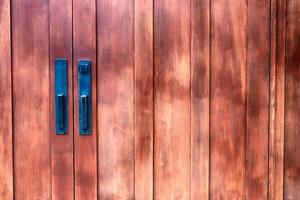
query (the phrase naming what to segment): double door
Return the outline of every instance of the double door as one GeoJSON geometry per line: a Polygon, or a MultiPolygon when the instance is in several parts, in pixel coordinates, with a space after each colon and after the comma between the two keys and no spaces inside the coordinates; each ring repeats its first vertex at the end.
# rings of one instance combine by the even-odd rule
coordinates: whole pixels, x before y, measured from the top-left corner
{"type": "Polygon", "coordinates": [[[0,0],[0,199],[35,200],[59,199],[63,200],[76,199],[92,200],[97,199],[117,200],[138,199],[144,200],[151,199],[165,200],[186,199],[205,200],[282,199],[293,200],[300,199],[299,124],[300,44],[300,0],[87,0],[0,0]]]}

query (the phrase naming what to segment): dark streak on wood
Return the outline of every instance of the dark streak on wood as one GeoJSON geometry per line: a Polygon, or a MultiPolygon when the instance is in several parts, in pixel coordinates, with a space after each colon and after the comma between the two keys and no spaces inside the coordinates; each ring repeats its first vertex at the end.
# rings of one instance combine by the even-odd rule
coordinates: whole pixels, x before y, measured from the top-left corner
{"type": "Polygon", "coordinates": [[[148,200],[153,199],[153,0],[145,0],[143,1],[135,1],[135,69],[135,198],[138,199],[148,200]]]}
{"type": "Polygon", "coordinates": [[[191,79],[191,152],[191,199],[200,199],[202,200],[209,199],[209,87],[210,65],[210,0],[192,0],[191,11],[191,79]]]}

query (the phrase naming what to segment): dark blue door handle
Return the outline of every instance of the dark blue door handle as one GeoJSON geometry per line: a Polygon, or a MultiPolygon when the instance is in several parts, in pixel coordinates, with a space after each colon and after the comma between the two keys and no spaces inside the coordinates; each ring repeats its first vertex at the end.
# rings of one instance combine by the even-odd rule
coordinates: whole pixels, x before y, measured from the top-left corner
{"type": "Polygon", "coordinates": [[[57,103],[58,111],[57,115],[58,119],[58,126],[59,130],[64,130],[65,121],[65,117],[64,114],[65,116],[64,109],[65,109],[64,106],[65,102],[64,101],[64,96],[63,94],[59,94],[57,97],[57,99],[58,105],[57,103]]]}
{"type": "Polygon", "coordinates": [[[89,60],[79,60],[78,65],[78,80],[79,90],[78,94],[79,102],[79,129],[80,135],[90,135],[91,133],[91,121],[92,123],[91,115],[91,61],[89,60]]]}
{"type": "Polygon", "coordinates": [[[80,121],[82,129],[85,131],[88,129],[88,96],[84,95],[83,95],[79,98],[81,98],[81,119],[80,121]]]}
{"type": "Polygon", "coordinates": [[[55,73],[55,114],[56,120],[55,118],[56,126],[56,133],[59,134],[66,134],[68,130],[68,68],[68,63],[66,59],[58,58],[56,58],[54,63],[55,73]]]}

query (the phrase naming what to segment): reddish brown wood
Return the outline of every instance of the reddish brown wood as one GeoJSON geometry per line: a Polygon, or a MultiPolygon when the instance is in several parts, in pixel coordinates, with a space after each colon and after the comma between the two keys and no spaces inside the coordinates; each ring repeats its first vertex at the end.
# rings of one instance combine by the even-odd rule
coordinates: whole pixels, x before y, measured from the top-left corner
{"type": "Polygon", "coordinates": [[[209,199],[209,104],[209,87],[210,65],[210,0],[192,0],[191,11],[191,62],[191,130],[191,198],[196,200],[201,199],[209,199]]]}
{"type": "Polygon", "coordinates": [[[97,25],[98,31],[97,39],[98,43],[98,84],[98,132],[99,136],[98,141],[98,162],[99,166],[98,171],[99,190],[98,195],[98,199],[134,199],[134,146],[135,142],[134,137],[134,11],[134,6],[133,1],[125,0],[97,0],[98,7],[97,11],[98,17],[97,25]]]}
{"type": "Polygon", "coordinates": [[[270,96],[270,121],[269,144],[269,200],[279,200],[283,199],[283,189],[284,145],[284,129],[285,107],[285,45],[286,19],[286,0],[272,0],[271,3],[271,69],[270,96]]]}
{"type": "Polygon", "coordinates": [[[289,0],[287,6],[287,15],[286,52],[286,99],[285,128],[285,144],[284,187],[284,199],[289,200],[300,199],[300,150],[299,146],[300,142],[300,128],[299,124],[300,118],[300,53],[300,1],[294,0],[289,0]]]}
{"type": "Polygon", "coordinates": [[[11,200],[13,199],[13,153],[12,120],[12,96],[11,92],[12,88],[11,73],[11,34],[10,30],[11,26],[10,11],[10,0],[2,0],[0,3],[0,68],[0,199],[11,200]]]}
{"type": "Polygon", "coordinates": [[[276,108],[277,103],[276,98],[276,86],[277,82],[276,77],[276,68],[277,36],[277,0],[271,0],[270,8],[271,10],[271,17],[270,21],[271,25],[270,29],[271,31],[270,56],[270,97],[269,130],[269,172],[268,199],[273,200],[277,199],[275,198],[276,172],[275,170],[276,166],[276,153],[275,149],[277,144],[275,141],[276,135],[276,117],[277,113],[276,108]]]}
{"type": "Polygon", "coordinates": [[[148,200],[153,199],[153,0],[145,0],[143,1],[135,1],[135,79],[135,198],[138,199],[148,200]]]}
{"type": "Polygon", "coordinates": [[[12,72],[13,76],[13,102],[14,110],[13,114],[14,144],[14,173],[15,199],[51,199],[50,146],[50,136],[49,81],[49,29],[48,10],[49,8],[48,1],[44,0],[37,1],[33,0],[12,0],[12,39],[13,43],[12,50],[13,60],[12,58],[13,68],[12,72]]]}
{"type": "Polygon", "coordinates": [[[233,199],[240,200],[245,199],[245,148],[246,126],[246,41],[247,19],[247,6],[245,1],[241,0],[236,1],[226,0],[212,0],[211,5],[211,102],[210,145],[210,171],[210,199],[233,199]]]}
{"type": "Polygon", "coordinates": [[[262,199],[279,200],[300,199],[299,127],[300,67],[300,2],[296,0],[190,0],[186,1],[172,0],[61,0],[11,0],[12,9],[9,0],[1,0],[0,5],[0,194],[0,199],[53,199],[217,199],[262,199]],[[69,58],[69,134],[61,136],[55,135],[54,110],[54,73],[53,62],[56,57],[69,58]],[[78,125],[78,81],[77,63],[80,58],[92,59],[93,131],[92,136],[79,136],[78,125]],[[10,39],[10,24],[12,24],[12,39],[10,39]]]}
{"type": "Polygon", "coordinates": [[[50,0],[50,77],[50,105],[51,113],[50,111],[51,119],[51,157],[52,199],[74,199],[74,184],[73,147],[73,103],[72,64],[72,0],[50,0]],[[68,59],[68,121],[68,133],[65,135],[56,135],[55,126],[55,113],[54,80],[54,62],[55,58],[64,58],[68,59]]]}
{"type": "Polygon", "coordinates": [[[97,199],[97,125],[97,98],[96,71],[97,73],[96,56],[96,4],[95,0],[73,0],[73,39],[74,61],[73,59],[74,67],[74,74],[73,78],[74,82],[74,139],[75,173],[75,199],[97,199]],[[92,72],[91,70],[92,79],[92,134],[87,136],[80,136],[79,133],[78,91],[78,59],[90,59],[92,62],[92,72]]]}
{"type": "Polygon", "coordinates": [[[154,54],[155,72],[154,77],[155,91],[154,95],[155,103],[155,124],[154,128],[155,132],[154,153],[155,151],[154,164],[154,178],[155,180],[154,193],[154,199],[190,199],[190,143],[191,138],[190,122],[191,124],[190,101],[191,97],[190,92],[190,44],[191,40],[190,35],[190,1],[166,0],[156,0],[154,3],[154,54]]]}
{"type": "Polygon", "coordinates": [[[270,0],[254,0],[248,2],[247,42],[247,126],[246,149],[246,199],[267,199],[268,187],[268,142],[269,120],[269,94],[270,54],[270,0]]]}

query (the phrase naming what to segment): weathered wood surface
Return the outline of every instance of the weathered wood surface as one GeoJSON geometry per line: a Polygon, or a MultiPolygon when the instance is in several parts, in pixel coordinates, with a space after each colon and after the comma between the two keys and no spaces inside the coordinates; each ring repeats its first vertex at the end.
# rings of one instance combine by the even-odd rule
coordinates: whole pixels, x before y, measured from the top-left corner
{"type": "Polygon", "coordinates": [[[12,119],[12,96],[11,63],[11,33],[10,4],[10,0],[2,0],[0,3],[0,68],[0,199],[11,200],[13,199],[13,152],[12,119]]]}
{"type": "Polygon", "coordinates": [[[39,199],[47,200],[51,198],[51,194],[50,133],[49,80],[49,18],[49,5],[47,0],[25,0],[12,0],[12,62],[13,68],[12,72],[13,82],[13,106],[14,110],[13,114],[14,148],[14,198],[26,200],[39,199]]]}
{"type": "Polygon", "coordinates": [[[286,49],[286,90],[285,92],[286,96],[286,100],[285,104],[286,108],[285,117],[285,136],[284,175],[284,199],[291,200],[300,199],[300,147],[299,149],[300,141],[300,128],[299,124],[300,118],[300,38],[300,1],[296,0],[289,0],[287,6],[287,16],[286,49]]]}
{"type": "Polygon", "coordinates": [[[269,109],[269,104],[270,62],[270,0],[254,0],[248,1],[247,40],[247,119],[246,154],[246,199],[267,199],[268,191],[268,155],[269,109]]]}
{"type": "Polygon", "coordinates": [[[191,121],[190,108],[190,72],[190,44],[191,40],[190,35],[190,1],[166,0],[155,0],[154,3],[154,90],[154,129],[155,133],[154,140],[154,178],[155,182],[154,187],[154,199],[189,199],[190,197],[190,138],[191,134],[190,125],[191,121]]]}
{"type": "Polygon", "coordinates": [[[74,185],[73,140],[73,81],[72,77],[73,73],[73,68],[72,64],[73,62],[72,39],[72,0],[49,0],[50,12],[50,55],[50,98],[51,132],[50,130],[51,138],[51,171],[52,199],[60,200],[61,199],[69,200],[74,199],[74,185]],[[55,89],[54,78],[54,62],[55,58],[66,58],[68,61],[68,133],[65,135],[57,135],[55,127],[55,98],[54,93],[55,89]]]}
{"type": "Polygon", "coordinates": [[[191,199],[205,199],[209,200],[209,112],[210,100],[209,96],[210,86],[209,82],[210,80],[210,0],[192,0],[191,9],[191,77],[191,199]]]}
{"type": "Polygon", "coordinates": [[[245,166],[246,112],[246,73],[247,33],[247,6],[246,1],[240,0],[236,1],[226,0],[211,0],[211,93],[210,142],[210,199],[232,199],[241,200],[245,199],[245,166]]]}
{"type": "Polygon", "coordinates": [[[11,0],[2,0],[0,4],[0,112],[0,199],[76,199],[262,199],[279,200],[300,199],[299,158],[299,122],[300,46],[299,39],[300,31],[300,2],[296,0],[236,0],[144,0],[140,1],[124,0],[11,0]],[[54,111],[54,67],[53,62],[56,57],[69,58],[69,131],[67,135],[59,136],[55,134],[54,111]],[[77,65],[80,58],[92,59],[92,96],[93,116],[91,136],[79,136],[78,123],[78,78],[77,65]]]}
{"type": "Polygon", "coordinates": [[[97,32],[98,62],[97,71],[98,97],[97,101],[98,107],[98,179],[98,199],[134,199],[134,174],[135,170],[134,163],[135,152],[134,125],[134,33],[134,2],[131,0],[97,0],[97,32]]]}
{"type": "Polygon", "coordinates": [[[97,87],[96,83],[97,79],[96,51],[96,0],[73,0],[73,48],[74,54],[73,63],[74,97],[74,138],[75,184],[75,199],[88,199],[90,200],[97,199],[97,127],[97,119],[96,121],[97,113],[97,87]],[[92,82],[91,90],[92,96],[92,135],[81,136],[79,132],[79,122],[78,99],[78,59],[90,59],[92,63],[92,72],[91,70],[92,82]]]}
{"type": "Polygon", "coordinates": [[[148,200],[153,199],[153,125],[154,121],[153,108],[153,0],[145,0],[143,1],[134,1],[135,16],[135,44],[135,100],[135,198],[138,199],[148,200]]]}
{"type": "Polygon", "coordinates": [[[270,78],[270,115],[269,122],[270,120],[269,141],[269,200],[279,200],[283,199],[283,192],[284,162],[284,131],[285,109],[285,62],[286,24],[286,0],[271,0],[271,40],[270,49],[271,53],[270,60],[271,69],[270,78]]]}

